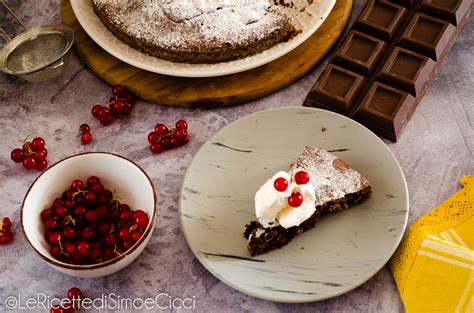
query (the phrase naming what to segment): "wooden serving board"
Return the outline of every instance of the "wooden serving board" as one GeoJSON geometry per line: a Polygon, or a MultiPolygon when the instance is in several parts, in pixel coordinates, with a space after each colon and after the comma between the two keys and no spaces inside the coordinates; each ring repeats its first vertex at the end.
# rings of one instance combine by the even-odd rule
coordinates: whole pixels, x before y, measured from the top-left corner
{"type": "Polygon", "coordinates": [[[61,0],[61,10],[64,23],[73,29],[75,34],[75,48],[82,60],[100,77],[112,85],[121,84],[141,98],[148,101],[164,105],[192,107],[221,107],[235,105],[251,101],[273,93],[287,86],[303,76],[321,60],[334,44],[342,32],[349,19],[352,6],[352,0],[337,0],[335,6],[325,22],[321,26],[307,41],[288,54],[270,63],[248,71],[231,75],[212,78],[187,78],[162,75],[139,69],[121,61],[106,52],[93,41],[82,28],[75,16],[69,0],[61,0]]]}

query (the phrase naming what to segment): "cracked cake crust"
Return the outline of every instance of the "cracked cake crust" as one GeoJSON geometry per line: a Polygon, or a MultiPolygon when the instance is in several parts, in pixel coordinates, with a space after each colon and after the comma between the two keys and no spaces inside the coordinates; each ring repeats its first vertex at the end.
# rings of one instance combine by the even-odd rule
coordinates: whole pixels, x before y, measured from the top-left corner
{"type": "Polygon", "coordinates": [[[188,63],[215,63],[239,59],[262,52],[281,42],[287,41],[295,35],[297,31],[287,16],[282,13],[277,7],[264,0],[246,0],[237,4],[224,0],[211,0],[203,2],[184,0],[166,1],[150,0],[146,1],[126,0],[91,0],[95,11],[106,27],[120,39],[134,48],[160,58],[170,61],[188,63]]]}

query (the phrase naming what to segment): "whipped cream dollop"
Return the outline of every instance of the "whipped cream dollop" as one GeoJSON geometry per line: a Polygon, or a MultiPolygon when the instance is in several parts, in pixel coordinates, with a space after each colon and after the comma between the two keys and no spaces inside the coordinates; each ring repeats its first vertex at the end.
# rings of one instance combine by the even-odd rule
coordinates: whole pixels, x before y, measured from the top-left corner
{"type": "Polygon", "coordinates": [[[277,172],[274,176],[262,185],[256,193],[255,198],[255,204],[256,216],[262,226],[266,228],[280,225],[285,228],[289,228],[294,226],[298,226],[309,218],[315,211],[315,203],[316,199],[314,185],[310,182],[303,184],[297,184],[294,178],[295,173],[299,173],[297,169],[289,173],[282,171],[277,172]],[[288,199],[293,193],[300,193],[303,198],[302,204],[296,207],[290,205],[288,199]],[[279,178],[284,178],[288,183],[288,187],[283,191],[278,191],[275,187],[275,181],[279,178]]]}

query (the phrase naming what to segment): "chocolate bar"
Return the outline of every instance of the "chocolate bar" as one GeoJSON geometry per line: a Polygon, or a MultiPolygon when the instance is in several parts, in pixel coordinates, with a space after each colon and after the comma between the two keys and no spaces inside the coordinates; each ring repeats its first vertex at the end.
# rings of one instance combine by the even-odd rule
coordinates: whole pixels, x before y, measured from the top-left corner
{"type": "Polygon", "coordinates": [[[418,105],[469,16],[473,0],[369,0],[367,5],[363,10],[305,100],[304,106],[318,107],[334,111],[350,117],[364,124],[380,136],[393,141],[397,140],[418,105]]]}

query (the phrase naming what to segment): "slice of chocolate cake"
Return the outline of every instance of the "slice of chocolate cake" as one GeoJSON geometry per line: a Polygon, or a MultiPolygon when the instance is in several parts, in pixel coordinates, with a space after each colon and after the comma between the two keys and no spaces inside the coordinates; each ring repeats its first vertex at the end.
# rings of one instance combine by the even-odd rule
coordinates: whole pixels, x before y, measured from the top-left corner
{"type": "Polygon", "coordinates": [[[351,205],[365,201],[372,191],[369,181],[343,161],[334,155],[322,149],[309,147],[305,147],[304,151],[292,166],[287,177],[295,182],[283,184],[283,188],[281,180],[288,180],[282,177],[270,179],[256,194],[256,213],[259,220],[246,225],[244,235],[248,242],[247,248],[252,256],[256,255],[285,246],[297,235],[313,228],[321,215],[328,212],[335,212],[347,208],[351,205]],[[298,181],[298,175],[302,172],[309,176],[308,186],[314,187],[314,195],[300,192],[302,183],[298,181]],[[309,210],[304,205],[304,197],[310,197],[314,202],[314,208],[311,215],[304,220],[300,218],[303,214],[297,210],[309,210]],[[291,190],[282,189],[286,186],[293,186],[291,190]],[[300,202],[294,200],[300,198],[300,202]]]}

